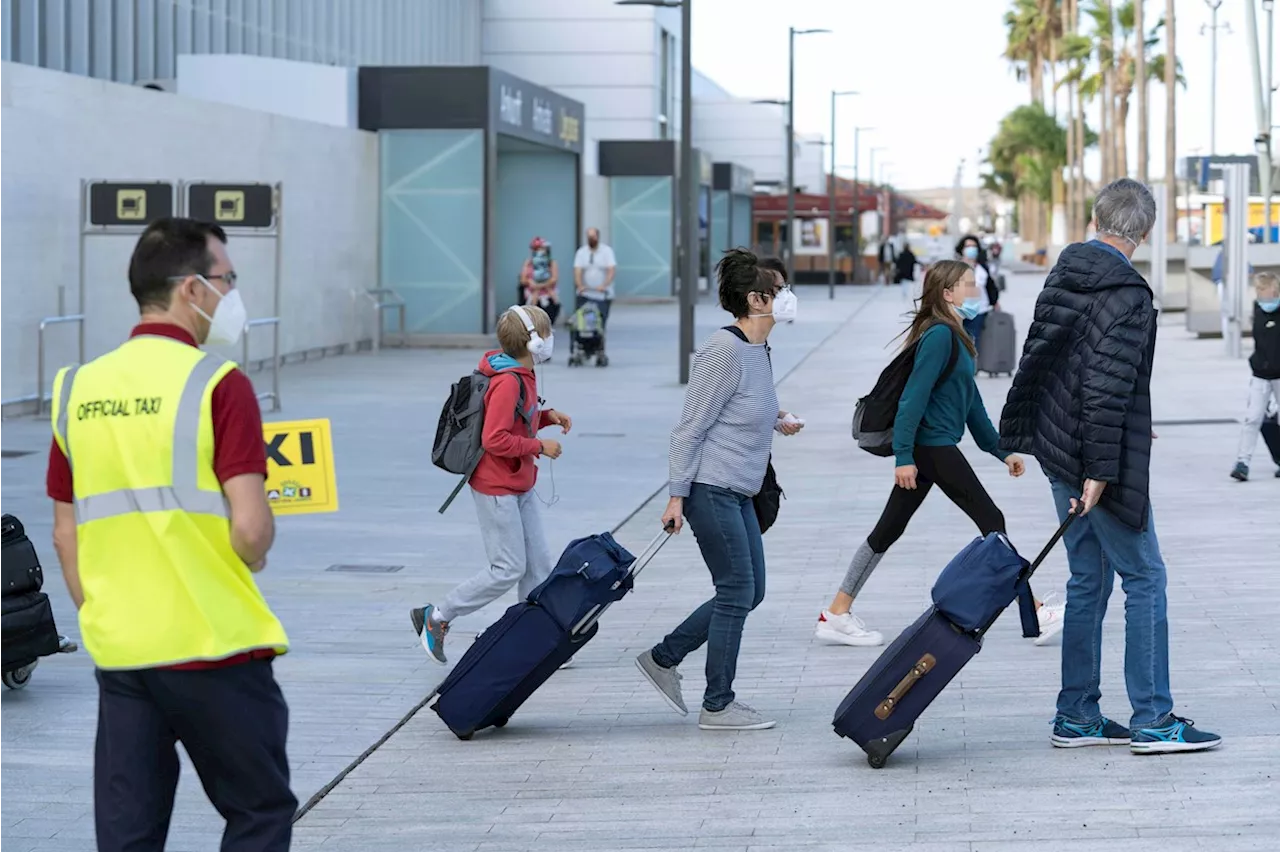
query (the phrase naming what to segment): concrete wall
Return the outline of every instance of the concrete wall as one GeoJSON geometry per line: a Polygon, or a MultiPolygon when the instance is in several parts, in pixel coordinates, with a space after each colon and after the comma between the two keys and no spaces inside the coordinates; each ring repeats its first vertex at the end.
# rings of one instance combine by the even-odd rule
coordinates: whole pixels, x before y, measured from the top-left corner
{"type": "MultiPolygon", "coordinates": [[[[708,152],[716,162],[734,162],[753,170],[758,182],[785,182],[786,144],[786,123],[785,106],[754,104],[746,100],[734,99],[707,100],[694,98],[694,146],[708,152]]],[[[797,159],[797,183],[801,162],[797,159]]],[[[798,158],[805,153],[803,148],[798,148],[798,158]]]]}
{"type": "Polygon", "coordinates": [[[514,0],[483,0],[483,62],[580,101],[586,106],[585,174],[596,174],[597,141],[603,139],[645,139],[678,138],[680,106],[680,17],[678,9],[657,9],[646,6],[619,6],[605,0],[514,0]],[[667,32],[667,104],[662,99],[663,31],[667,32]],[[659,114],[668,113],[669,136],[663,137],[659,114]]]}
{"type": "Polygon", "coordinates": [[[356,69],[311,63],[243,55],[183,55],[178,58],[177,93],[183,96],[272,113],[283,116],[348,128],[358,127],[356,69]]]}
{"type": "MultiPolygon", "coordinates": [[[[283,271],[280,286],[283,353],[346,343],[373,327],[363,312],[355,314],[351,290],[368,288],[376,282],[378,155],[375,135],[5,62],[0,77],[3,160],[1,230],[5,280],[0,308],[0,396],[7,400],[35,393],[36,328],[40,318],[57,314],[59,288],[65,288],[67,312],[86,311],[87,357],[95,357],[120,342],[136,318],[136,306],[128,292],[126,271],[135,236],[93,236],[87,241],[85,301],[80,305],[76,286],[80,179],[149,179],[283,182],[283,271]]],[[[272,241],[232,236],[229,246],[251,318],[272,314],[272,241]]],[[[75,360],[73,326],[50,330],[49,364],[60,365],[75,360]]],[[[256,339],[250,358],[267,357],[269,334],[256,339]]]]}

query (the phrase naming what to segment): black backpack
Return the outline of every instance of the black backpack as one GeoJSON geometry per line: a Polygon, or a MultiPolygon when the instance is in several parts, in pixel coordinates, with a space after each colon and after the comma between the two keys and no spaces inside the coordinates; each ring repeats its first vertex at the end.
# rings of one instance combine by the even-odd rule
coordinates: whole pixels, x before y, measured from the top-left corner
{"type": "MultiPolygon", "coordinates": [[[[469,480],[483,454],[482,440],[486,394],[494,377],[487,376],[477,370],[454,383],[441,411],[432,450],[432,462],[441,469],[463,477],[438,511],[443,514],[469,480]]],[[[528,424],[532,431],[533,425],[526,407],[525,383],[516,375],[519,389],[517,416],[528,424]]]]}
{"type": "MultiPolygon", "coordinates": [[[[871,392],[857,401],[852,423],[852,435],[860,448],[876,456],[888,457],[893,455],[893,438],[894,424],[901,396],[914,367],[914,359],[919,345],[919,340],[897,355],[882,372],[871,392]]],[[[954,332],[951,332],[951,354],[946,367],[934,385],[935,390],[951,375],[959,356],[959,342],[954,332]]]]}

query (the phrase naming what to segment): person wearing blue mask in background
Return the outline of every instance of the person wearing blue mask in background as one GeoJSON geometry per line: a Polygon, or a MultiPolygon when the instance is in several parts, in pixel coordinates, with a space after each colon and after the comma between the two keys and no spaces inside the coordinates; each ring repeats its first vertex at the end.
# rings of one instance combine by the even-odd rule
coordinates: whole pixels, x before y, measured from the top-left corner
{"type": "MultiPolygon", "coordinates": [[[[1280,401],[1280,276],[1270,272],[1261,272],[1252,277],[1256,294],[1252,331],[1255,347],[1249,361],[1252,372],[1249,388],[1247,411],[1242,430],[1236,463],[1230,475],[1235,480],[1243,482],[1249,478],[1249,466],[1264,417],[1272,400],[1280,401]]],[[[1280,478],[1280,469],[1275,475],[1280,478]]]]}
{"type": "Polygon", "coordinates": [[[973,340],[975,347],[975,361],[977,351],[981,346],[982,333],[985,326],[986,315],[997,308],[999,296],[998,286],[987,264],[987,257],[977,236],[971,234],[963,237],[957,245],[956,250],[957,257],[973,269],[976,289],[958,309],[963,321],[963,326],[973,340]]]}

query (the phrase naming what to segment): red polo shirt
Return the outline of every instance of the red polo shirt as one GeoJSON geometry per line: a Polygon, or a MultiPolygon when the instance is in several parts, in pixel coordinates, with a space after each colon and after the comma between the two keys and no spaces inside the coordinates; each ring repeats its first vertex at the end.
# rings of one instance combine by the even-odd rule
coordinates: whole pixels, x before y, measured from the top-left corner
{"type": "MultiPolygon", "coordinates": [[[[214,447],[213,467],[220,484],[242,474],[267,474],[266,458],[260,407],[250,379],[238,368],[225,375],[214,388],[211,399],[214,447]]],[[[46,482],[47,495],[56,502],[74,503],[73,474],[66,457],[55,439],[51,443],[46,482]]],[[[184,329],[173,324],[144,322],[135,327],[130,336],[147,335],[166,337],[194,347],[197,341],[184,329]]],[[[176,669],[192,669],[213,668],[245,662],[251,659],[275,656],[272,651],[257,651],[238,655],[219,661],[202,661],[170,667],[176,669]]]]}

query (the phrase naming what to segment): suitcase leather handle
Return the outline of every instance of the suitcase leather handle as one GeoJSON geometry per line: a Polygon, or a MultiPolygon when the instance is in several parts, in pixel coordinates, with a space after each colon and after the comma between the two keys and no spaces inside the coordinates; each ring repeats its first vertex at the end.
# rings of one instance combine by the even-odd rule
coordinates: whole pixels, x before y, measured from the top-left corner
{"type": "Polygon", "coordinates": [[[881,720],[885,720],[893,713],[897,706],[918,680],[936,667],[936,658],[931,654],[926,653],[920,659],[909,671],[884,700],[875,708],[874,715],[881,720]]]}

